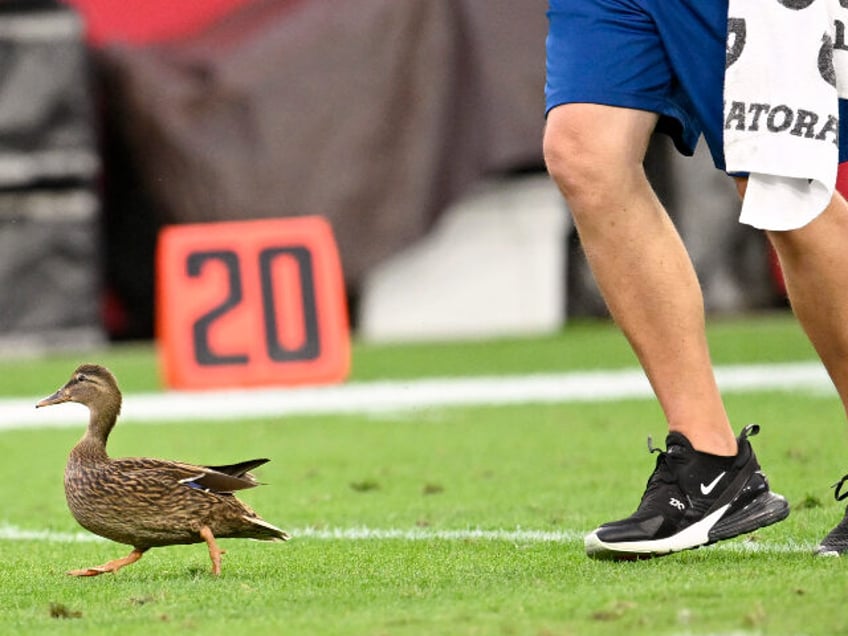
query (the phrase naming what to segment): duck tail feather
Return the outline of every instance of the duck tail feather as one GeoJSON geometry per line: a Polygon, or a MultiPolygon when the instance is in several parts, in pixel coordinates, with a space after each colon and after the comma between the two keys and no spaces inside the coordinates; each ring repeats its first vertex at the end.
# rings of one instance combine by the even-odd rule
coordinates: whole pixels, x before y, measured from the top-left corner
{"type": "Polygon", "coordinates": [[[278,541],[288,541],[291,537],[288,533],[268,522],[258,517],[250,517],[245,515],[243,518],[261,530],[257,534],[256,538],[261,540],[278,541]]]}

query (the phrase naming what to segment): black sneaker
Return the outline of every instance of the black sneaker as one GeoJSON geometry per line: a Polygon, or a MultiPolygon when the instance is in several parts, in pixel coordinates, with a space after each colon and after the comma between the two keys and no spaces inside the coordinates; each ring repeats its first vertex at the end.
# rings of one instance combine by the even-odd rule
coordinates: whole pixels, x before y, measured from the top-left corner
{"type": "MultiPolygon", "coordinates": [[[[846,507],[845,515],[843,519],[821,542],[816,549],[817,554],[823,556],[839,556],[848,551],[848,507],[846,507]]],[[[848,492],[842,493],[842,486],[848,482],[848,475],[845,475],[833,486],[835,490],[834,495],[837,501],[841,501],[848,498],[848,492]]]]}
{"type": "Polygon", "coordinates": [[[590,557],[605,559],[625,559],[646,558],[698,547],[734,537],[783,520],[789,513],[789,506],[784,497],[770,491],[767,479],[762,472],[747,438],[759,432],[759,425],[747,425],[738,438],[738,451],[736,457],[721,457],[696,451],[682,434],[671,432],[666,439],[667,451],[653,448],[649,437],[649,451],[659,453],[654,471],[648,481],[646,490],[636,512],[626,519],[605,524],[585,537],[585,550],[590,557]]]}

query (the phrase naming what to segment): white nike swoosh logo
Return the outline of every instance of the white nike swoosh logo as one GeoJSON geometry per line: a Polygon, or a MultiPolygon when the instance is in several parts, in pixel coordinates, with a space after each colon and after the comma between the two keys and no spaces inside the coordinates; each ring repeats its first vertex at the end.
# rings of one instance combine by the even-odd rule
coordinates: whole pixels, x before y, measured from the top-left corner
{"type": "Polygon", "coordinates": [[[702,482],[700,485],[701,493],[706,496],[710,494],[718,483],[723,477],[727,472],[722,472],[709,484],[705,486],[702,482]]]}

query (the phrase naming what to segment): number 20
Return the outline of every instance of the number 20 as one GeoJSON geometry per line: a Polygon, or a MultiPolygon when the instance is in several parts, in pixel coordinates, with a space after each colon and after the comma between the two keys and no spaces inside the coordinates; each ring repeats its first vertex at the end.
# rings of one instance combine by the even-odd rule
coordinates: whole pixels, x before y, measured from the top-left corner
{"type": "MultiPolygon", "coordinates": [[[[286,247],[272,247],[261,250],[258,255],[259,275],[266,352],[272,361],[281,363],[315,359],[321,354],[314,285],[314,270],[311,253],[303,246],[286,247]],[[277,305],[278,299],[275,294],[273,276],[273,264],[277,258],[292,257],[297,263],[301,289],[305,340],[301,346],[291,349],[285,347],[278,338],[277,305]]],[[[249,364],[249,356],[245,353],[218,355],[211,349],[209,334],[211,326],[218,320],[240,305],[244,299],[240,259],[237,253],[230,249],[191,252],[186,259],[186,272],[190,278],[200,277],[206,263],[217,261],[225,266],[228,278],[228,293],[223,301],[196,319],[192,326],[192,339],[195,358],[197,363],[204,366],[244,365],[249,364]]]]}

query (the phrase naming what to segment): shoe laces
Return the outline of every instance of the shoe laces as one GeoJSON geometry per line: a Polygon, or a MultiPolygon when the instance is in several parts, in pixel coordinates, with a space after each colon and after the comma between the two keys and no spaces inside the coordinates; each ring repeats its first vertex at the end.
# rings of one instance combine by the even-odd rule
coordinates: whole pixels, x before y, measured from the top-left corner
{"type": "Polygon", "coordinates": [[[848,473],[837,482],[831,486],[834,490],[834,496],[837,501],[841,501],[848,498],[848,491],[842,493],[842,488],[848,480],[848,473]]]}
{"type": "Polygon", "coordinates": [[[676,465],[687,460],[682,454],[670,453],[654,446],[652,437],[648,435],[647,442],[648,449],[650,454],[657,453],[658,455],[656,461],[655,469],[648,481],[648,490],[656,481],[655,477],[664,482],[669,483],[675,482],[677,479],[676,465]]]}

